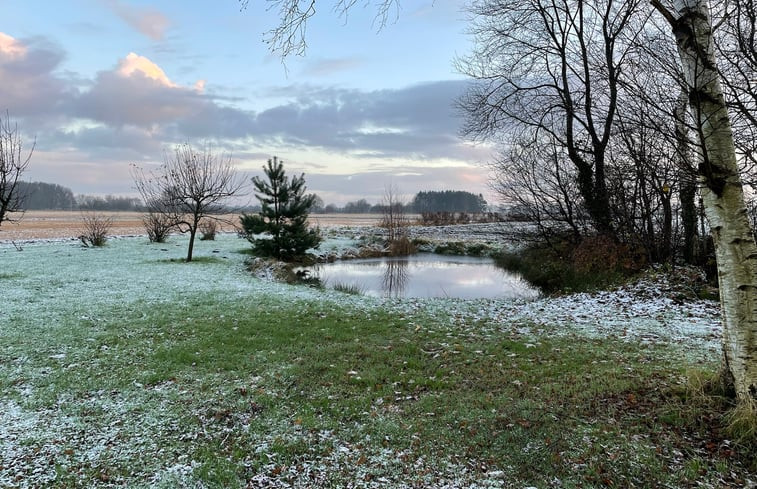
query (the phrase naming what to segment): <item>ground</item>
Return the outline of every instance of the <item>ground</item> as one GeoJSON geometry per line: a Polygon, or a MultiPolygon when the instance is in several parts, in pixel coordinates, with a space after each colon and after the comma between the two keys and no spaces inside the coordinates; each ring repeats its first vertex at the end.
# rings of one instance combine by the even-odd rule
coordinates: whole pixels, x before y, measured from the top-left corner
{"type": "MultiPolygon", "coordinates": [[[[613,291],[523,301],[427,299],[376,299],[255,279],[245,269],[247,242],[230,233],[197,245],[197,263],[182,263],[187,238],[174,236],[165,244],[151,244],[141,236],[112,238],[103,249],[83,248],[73,239],[0,241],[0,283],[4,294],[0,316],[0,487],[438,487],[443,488],[608,487],[755,487],[756,475],[740,461],[737,443],[716,432],[717,420],[687,421],[686,371],[712,371],[719,359],[720,331],[718,304],[686,294],[687,279],[660,269],[613,291]]],[[[422,239],[503,241],[502,228],[478,225],[413,231],[422,239]]],[[[371,228],[331,228],[324,248],[333,254],[356,246],[371,228]]]]}

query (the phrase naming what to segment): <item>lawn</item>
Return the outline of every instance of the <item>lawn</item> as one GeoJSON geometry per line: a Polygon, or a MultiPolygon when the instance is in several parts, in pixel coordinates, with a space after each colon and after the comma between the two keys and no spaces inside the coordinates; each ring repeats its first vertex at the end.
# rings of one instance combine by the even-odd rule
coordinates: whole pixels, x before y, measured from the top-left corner
{"type": "Polygon", "coordinates": [[[168,245],[149,244],[145,238],[114,239],[103,249],[83,248],[71,241],[25,244],[22,251],[0,243],[0,438],[0,487],[437,487],[441,488],[560,487],[755,487],[755,465],[746,447],[722,434],[722,403],[702,397],[694,379],[711,375],[718,367],[716,307],[703,302],[680,304],[652,298],[645,304],[620,303],[627,316],[614,311],[606,296],[597,295],[524,302],[378,299],[268,282],[252,277],[244,268],[246,241],[224,234],[216,242],[199,242],[194,263],[183,263],[186,240],[175,236],[168,245]]]}

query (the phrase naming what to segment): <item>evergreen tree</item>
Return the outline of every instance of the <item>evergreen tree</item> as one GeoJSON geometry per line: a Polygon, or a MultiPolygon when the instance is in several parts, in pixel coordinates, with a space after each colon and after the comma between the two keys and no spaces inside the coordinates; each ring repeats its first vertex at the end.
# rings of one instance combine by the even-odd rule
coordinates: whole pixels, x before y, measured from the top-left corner
{"type": "Polygon", "coordinates": [[[267,180],[254,176],[253,181],[256,191],[256,196],[261,203],[261,211],[257,214],[242,214],[241,221],[245,235],[252,244],[255,254],[273,257],[281,260],[290,261],[304,254],[307,249],[316,247],[322,242],[318,230],[308,229],[307,222],[308,214],[317,199],[314,194],[305,194],[305,185],[304,174],[289,179],[285,174],[282,162],[273,156],[263,168],[267,180]]]}

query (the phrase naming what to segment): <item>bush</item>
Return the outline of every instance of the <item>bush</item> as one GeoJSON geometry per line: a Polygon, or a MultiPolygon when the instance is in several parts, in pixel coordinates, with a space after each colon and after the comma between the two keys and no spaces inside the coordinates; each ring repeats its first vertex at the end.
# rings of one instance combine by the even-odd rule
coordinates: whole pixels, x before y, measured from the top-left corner
{"type": "Polygon", "coordinates": [[[416,253],[417,249],[411,240],[406,236],[401,236],[389,242],[389,256],[405,256],[410,255],[416,253]]]}
{"type": "Polygon", "coordinates": [[[200,223],[199,228],[201,235],[201,240],[215,240],[218,228],[218,224],[216,220],[212,219],[205,219],[200,223]]]}
{"type": "Polygon", "coordinates": [[[498,266],[515,273],[519,273],[523,278],[546,293],[591,291],[616,284],[642,269],[647,264],[644,255],[624,244],[620,244],[602,236],[593,236],[586,238],[577,244],[565,240],[552,247],[537,244],[515,253],[500,253],[494,257],[498,266]]]}
{"type": "Polygon", "coordinates": [[[112,218],[107,217],[97,214],[82,214],[83,232],[79,235],[79,239],[86,248],[90,246],[97,247],[104,246],[107,240],[107,236],[112,226],[112,218]]]}
{"type": "Polygon", "coordinates": [[[174,227],[173,221],[169,215],[162,213],[151,212],[143,216],[142,221],[148,236],[149,242],[160,243],[164,243],[173,227],[174,227]]]}
{"type": "Polygon", "coordinates": [[[481,256],[488,255],[491,251],[491,247],[485,243],[472,243],[467,246],[466,253],[471,256],[481,256]]]}
{"type": "Polygon", "coordinates": [[[364,291],[361,286],[357,284],[353,284],[335,283],[332,288],[336,291],[352,295],[363,295],[364,291]]]}
{"type": "Polygon", "coordinates": [[[466,247],[464,242],[456,241],[452,241],[450,242],[444,243],[437,246],[434,251],[435,253],[445,255],[466,255],[466,247]]]}

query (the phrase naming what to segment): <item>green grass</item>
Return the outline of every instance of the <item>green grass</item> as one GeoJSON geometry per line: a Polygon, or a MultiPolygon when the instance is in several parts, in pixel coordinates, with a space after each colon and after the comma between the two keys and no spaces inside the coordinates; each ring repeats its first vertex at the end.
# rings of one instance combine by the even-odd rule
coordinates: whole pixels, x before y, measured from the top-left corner
{"type": "Polygon", "coordinates": [[[194,263],[215,264],[222,263],[225,261],[223,257],[209,256],[196,256],[192,258],[191,262],[186,262],[186,257],[182,258],[169,258],[165,259],[157,260],[157,262],[164,263],[185,263],[190,264],[194,263]]]}
{"type": "MultiPolygon", "coordinates": [[[[431,317],[413,317],[414,328],[407,319],[375,309],[369,313],[311,301],[262,298],[234,303],[212,294],[186,296],[181,304],[137,304],[100,311],[101,321],[71,317],[59,332],[3,340],[3,351],[26,351],[22,368],[4,371],[3,392],[24,385],[32,395],[18,393],[13,400],[26,409],[71,420],[62,433],[81,433],[82,444],[69,435],[70,448],[62,448],[53,487],[71,487],[81,479],[134,486],[176,486],[187,477],[207,487],[246,487],[255,477],[317,487],[344,487],[356,481],[376,487],[433,486],[456,480],[463,468],[468,481],[488,481],[495,487],[552,487],[556,479],[565,487],[735,487],[755,469],[747,447],[723,442],[721,407],[701,402],[687,388],[680,352],[668,347],[578,337],[524,337],[516,333],[493,336],[477,335],[474,327],[450,330],[431,317]],[[114,435],[97,462],[77,456],[92,437],[114,435]],[[182,460],[193,467],[188,475],[168,474],[155,483],[151,475],[182,460]]],[[[30,435],[26,443],[41,447],[46,441],[30,435]]],[[[4,361],[16,357],[5,352],[4,361]]]]}

